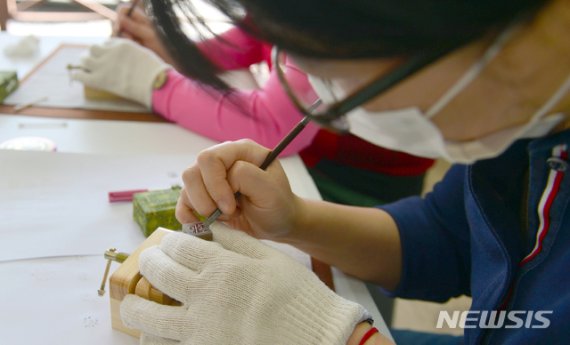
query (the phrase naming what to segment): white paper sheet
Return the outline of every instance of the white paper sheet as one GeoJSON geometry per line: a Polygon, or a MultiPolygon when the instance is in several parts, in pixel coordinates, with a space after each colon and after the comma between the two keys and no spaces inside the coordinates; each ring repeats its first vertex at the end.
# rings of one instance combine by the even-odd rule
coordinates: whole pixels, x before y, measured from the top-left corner
{"type": "Polygon", "coordinates": [[[37,106],[102,110],[132,112],[149,112],[143,106],[126,100],[116,101],[96,101],[84,99],[83,90],[83,84],[75,81],[71,82],[68,70],[66,68],[68,64],[78,65],[82,56],[87,53],[87,47],[65,45],[61,48],[56,50],[54,55],[50,58],[35,71],[20,86],[15,92],[4,100],[5,104],[13,105],[24,104],[30,102],[35,102],[43,98],[43,100],[34,104],[37,106]]]}
{"type": "Polygon", "coordinates": [[[0,286],[0,344],[21,345],[43,344],[48,345],[133,345],[138,344],[138,340],[120,332],[112,330],[108,294],[102,297],[97,295],[105,264],[101,255],[96,257],[77,257],[46,260],[33,260],[0,264],[0,276],[4,277],[0,286]]]}
{"type": "MultiPolygon", "coordinates": [[[[13,260],[68,255],[89,255],[101,253],[109,247],[115,247],[122,251],[132,251],[145,239],[132,217],[132,202],[108,203],[108,191],[139,189],[164,189],[176,184],[182,185],[181,173],[196,160],[194,155],[101,155],[57,153],[0,151],[0,213],[2,217],[0,228],[0,262],[13,260]]],[[[287,252],[309,268],[310,263],[307,255],[289,246],[277,245],[280,249],[287,252]]]]}
{"type": "Polygon", "coordinates": [[[192,155],[130,156],[112,155],[114,156],[74,154],[0,151],[0,212],[2,220],[0,224],[0,261],[27,258],[63,255],[81,255],[102,253],[107,247],[116,247],[123,251],[131,251],[145,239],[132,217],[132,203],[108,203],[108,191],[139,189],[163,189],[181,183],[181,172],[196,159],[192,155]]]}

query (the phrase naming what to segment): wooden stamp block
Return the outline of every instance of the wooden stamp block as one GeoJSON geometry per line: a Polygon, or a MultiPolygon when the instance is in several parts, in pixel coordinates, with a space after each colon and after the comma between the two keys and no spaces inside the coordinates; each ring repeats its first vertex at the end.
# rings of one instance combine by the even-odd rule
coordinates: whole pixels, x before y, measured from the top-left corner
{"type": "Polygon", "coordinates": [[[120,101],[118,100],[124,101],[125,99],[117,95],[103,90],[97,89],[92,88],[87,86],[84,86],[84,97],[89,100],[98,101],[120,101]]]}
{"type": "Polygon", "coordinates": [[[120,303],[127,294],[135,294],[143,298],[165,305],[180,305],[180,303],[151,286],[149,282],[140,274],[139,267],[139,256],[142,251],[152,246],[159,244],[161,240],[164,236],[173,231],[162,228],[158,228],[131,254],[111,276],[109,282],[112,327],[117,330],[136,337],[140,336],[140,331],[128,328],[122,323],[120,316],[120,303]]]}

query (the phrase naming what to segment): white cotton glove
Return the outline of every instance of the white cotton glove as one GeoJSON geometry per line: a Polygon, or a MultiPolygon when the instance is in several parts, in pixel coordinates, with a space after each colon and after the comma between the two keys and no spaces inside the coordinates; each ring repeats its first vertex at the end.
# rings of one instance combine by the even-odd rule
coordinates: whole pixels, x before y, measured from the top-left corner
{"type": "Polygon", "coordinates": [[[168,234],[159,245],[145,250],[140,257],[140,271],[154,287],[181,302],[183,306],[165,306],[129,294],[121,304],[121,317],[127,327],[142,330],[141,344],[180,344],[219,345],[223,344],[242,345],[273,344],[291,345],[345,344],[357,324],[370,316],[362,306],[338,296],[319,280],[317,276],[295,260],[240,231],[230,229],[216,222],[212,227],[214,243],[181,233],[168,234]]]}
{"type": "Polygon", "coordinates": [[[170,67],[153,52],[128,39],[113,38],[100,45],[93,45],[89,51],[89,55],[81,59],[81,66],[86,70],[77,70],[72,73],[72,79],[77,80],[92,88],[104,90],[142,104],[151,109],[153,84],[158,74],[170,67]]]}

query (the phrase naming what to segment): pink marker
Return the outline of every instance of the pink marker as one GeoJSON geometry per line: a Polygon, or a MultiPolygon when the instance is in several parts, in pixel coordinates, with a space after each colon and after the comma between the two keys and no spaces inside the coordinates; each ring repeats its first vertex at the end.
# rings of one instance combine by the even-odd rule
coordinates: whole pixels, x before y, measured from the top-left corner
{"type": "Polygon", "coordinates": [[[108,193],[109,201],[110,202],[132,201],[133,199],[133,195],[137,193],[147,192],[149,190],[145,189],[139,189],[135,190],[115,191],[108,193]]]}

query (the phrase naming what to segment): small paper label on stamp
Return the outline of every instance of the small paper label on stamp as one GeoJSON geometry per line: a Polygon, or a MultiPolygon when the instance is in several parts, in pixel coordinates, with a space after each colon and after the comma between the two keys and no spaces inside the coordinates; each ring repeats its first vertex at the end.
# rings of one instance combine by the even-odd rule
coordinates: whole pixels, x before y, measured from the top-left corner
{"type": "Polygon", "coordinates": [[[202,222],[193,222],[195,223],[183,224],[182,228],[182,232],[192,235],[196,236],[208,232],[210,232],[210,229],[202,222]]]}

